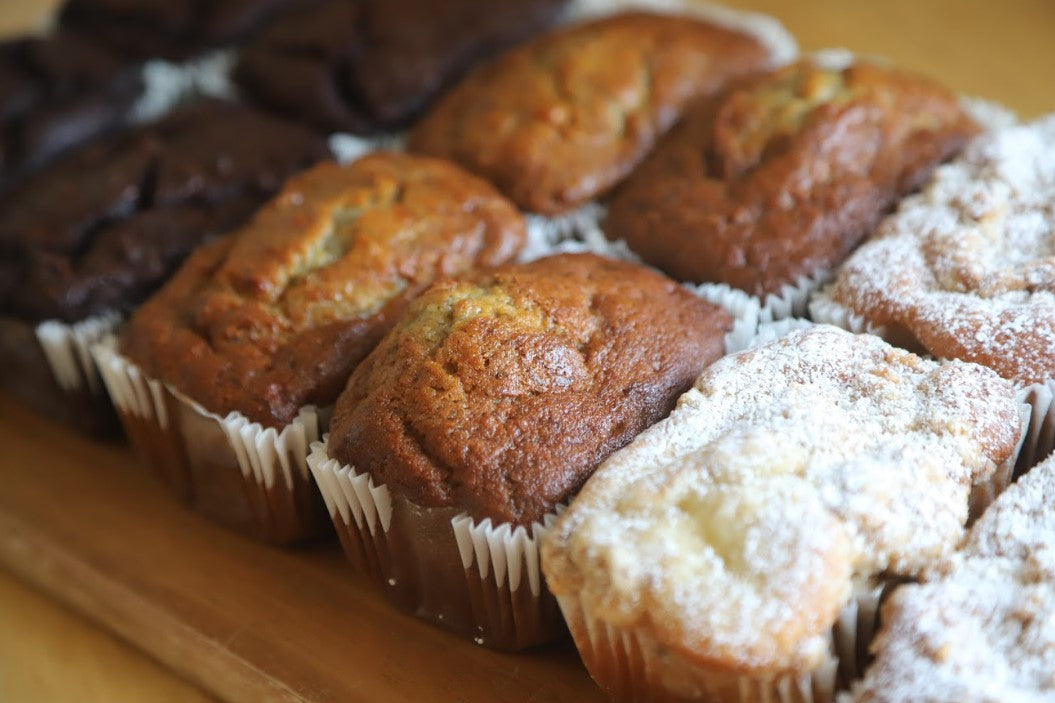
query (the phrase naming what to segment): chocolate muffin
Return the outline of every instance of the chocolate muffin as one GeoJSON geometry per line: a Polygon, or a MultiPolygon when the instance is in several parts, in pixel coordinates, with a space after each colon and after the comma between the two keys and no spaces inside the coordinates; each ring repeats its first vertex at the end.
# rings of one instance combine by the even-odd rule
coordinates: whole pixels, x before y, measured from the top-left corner
{"type": "Polygon", "coordinates": [[[329,405],[336,399],[349,374],[390,327],[411,299],[438,277],[506,263],[519,252],[525,238],[523,219],[490,185],[443,161],[380,151],[345,167],[327,161],[297,176],[243,228],[195,254],[158,294],[138,309],[122,336],[122,351],[151,377],[163,380],[214,413],[236,411],[265,426],[284,427],[306,404],[329,405]]]}
{"type": "Polygon", "coordinates": [[[312,3],[318,0],[66,0],[59,13],[60,26],[81,32],[130,57],[143,59],[155,57],[174,59],[185,58],[206,49],[230,44],[245,37],[290,9],[312,3]]]}
{"type": "Polygon", "coordinates": [[[919,186],[935,166],[956,153],[977,130],[952,92],[924,78],[893,68],[859,62],[839,70],[804,61],[764,76],[754,78],[696,106],[615,195],[603,226],[609,239],[623,239],[640,257],[680,280],[722,282],[760,297],[797,285],[802,278],[837,265],[866,236],[899,198],[919,186]]]}
{"type": "Polygon", "coordinates": [[[262,104],[331,131],[346,131],[362,134],[401,127],[417,116],[433,97],[477,62],[542,31],[554,21],[566,0],[454,0],[443,4],[441,12],[431,0],[324,0],[287,17],[244,46],[234,76],[243,89],[262,104]]]}
{"type": "Polygon", "coordinates": [[[72,322],[114,310],[127,311],[153,291],[195,246],[240,224],[280,186],[287,176],[326,156],[325,141],[305,130],[246,107],[215,101],[206,101],[180,110],[157,123],[138,127],[79,150],[22,184],[13,194],[0,219],[0,313],[32,322],[50,319],[72,322]]]}
{"type": "Polygon", "coordinates": [[[475,70],[444,97],[410,132],[410,150],[449,158],[490,179],[523,208],[545,214],[558,214],[600,196],[626,176],[651,148],[657,138],[673,124],[690,100],[716,91],[730,79],[764,69],[771,59],[768,49],[755,38],[687,16],[630,12],[558,30],[517,48],[475,70]]]}
{"type": "Polygon", "coordinates": [[[326,155],[325,141],[303,129],[246,107],[207,101],[181,110],[157,123],[128,130],[81,148],[31,177],[14,189],[0,216],[0,384],[37,409],[93,434],[108,434],[118,427],[88,352],[91,345],[116,325],[120,318],[154,290],[195,246],[243,222],[289,175],[326,155]]]}
{"type": "Polygon", "coordinates": [[[45,37],[24,37],[0,42],[0,193],[17,178],[42,166],[64,151],[123,124],[130,109],[143,90],[139,63],[118,57],[84,36],[71,32],[58,32],[45,37]]]}
{"type": "Polygon", "coordinates": [[[364,473],[420,506],[458,506],[475,519],[531,525],[577,489],[600,461],[664,415],[705,366],[724,354],[724,335],[733,323],[728,312],[696,297],[669,279],[636,265],[588,255],[561,255],[436,284],[413,304],[399,324],[355,372],[336,405],[330,439],[330,455],[364,473]]]}

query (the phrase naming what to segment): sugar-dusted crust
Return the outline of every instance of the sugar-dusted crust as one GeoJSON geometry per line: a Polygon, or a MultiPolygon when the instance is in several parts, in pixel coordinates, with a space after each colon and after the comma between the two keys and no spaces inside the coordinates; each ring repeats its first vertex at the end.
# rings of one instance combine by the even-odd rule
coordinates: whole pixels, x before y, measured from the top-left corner
{"type": "Polygon", "coordinates": [[[622,239],[645,260],[681,280],[722,282],[759,296],[779,292],[783,286],[840,263],[902,195],[918,186],[934,167],[957,152],[977,129],[951,91],[912,73],[859,61],[844,68],[825,68],[807,60],[746,82],[696,105],[619,190],[603,226],[610,239],[622,239]]]}
{"type": "Polygon", "coordinates": [[[330,131],[348,131],[361,134],[404,127],[423,110],[434,97],[477,63],[546,29],[555,21],[566,0],[445,0],[440,7],[435,0],[389,0],[366,2],[359,0],[323,0],[290,15],[255,38],[241,50],[235,77],[250,96],[275,109],[330,131]]]}
{"type": "Polygon", "coordinates": [[[637,265],[586,254],[567,254],[436,284],[413,304],[405,317],[352,376],[335,409],[329,443],[331,455],[421,506],[459,506],[474,518],[530,525],[575,491],[603,459],[667,413],[703,367],[724,354],[724,334],[733,326],[730,313],[697,297],[668,278],[637,265]]]}
{"type": "Polygon", "coordinates": [[[874,646],[876,660],[854,692],[854,700],[860,703],[990,703],[1005,702],[1038,703],[1055,699],[1055,457],[1037,466],[999,497],[972,529],[962,553],[945,565],[944,574],[928,584],[900,588],[883,608],[883,627],[874,646]]]}
{"type": "Polygon", "coordinates": [[[490,179],[524,209],[555,215],[599,196],[623,178],[643,158],[658,137],[677,120],[688,101],[716,90],[731,78],[763,69],[770,59],[766,48],[752,37],[686,16],[629,12],[559,30],[520,47],[479,68],[447,94],[411,131],[409,149],[449,158],[490,179]]]}
{"type": "Polygon", "coordinates": [[[525,240],[524,222],[513,206],[486,183],[443,161],[380,151],[344,167],[327,161],[293,178],[245,227],[195,253],[167,285],[136,312],[122,338],[122,351],[154,377],[167,382],[209,410],[221,414],[235,410],[267,426],[285,426],[305,404],[328,405],[334,401],[350,372],[396,320],[409,300],[438,277],[501,264],[515,257],[525,240]]]}
{"type": "Polygon", "coordinates": [[[827,636],[836,615],[849,598],[852,581],[878,576],[915,576],[935,559],[951,551],[963,536],[971,484],[984,480],[1011,454],[1018,438],[1019,418],[1011,385],[986,368],[959,362],[935,363],[894,348],[877,338],[819,326],[720,360],[705,371],[668,419],[651,428],[603,464],[556,523],[543,544],[543,566],[550,588],[558,596],[575,594],[591,617],[621,629],[640,629],[693,666],[758,675],[811,671],[826,656],[827,636]]]}
{"type": "Polygon", "coordinates": [[[216,101],[203,101],[178,110],[159,122],[133,128],[78,149],[21,184],[0,209],[0,312],[31,321],[54,319],[72,322],[97,314],[128,310],[150,294],[197,245],[240,224],[280,187],[285,178],[326,156],[325,141],[299,126],[248,107],[216,101]]]}
{"type": "Polygon", "coordinates": [[[937,357],[966,359],[992,367],[1007,378],[1022,382],[1040,382],[1055,376],[1055,115],[1027,125],[1009,127],[977,138],[957,160],[939,169],[921,193],[904,201],[896,214],[885,220],[874,237],[847,261],[827,296],[865,318],[867,322],[907,337],[937,357]]]}

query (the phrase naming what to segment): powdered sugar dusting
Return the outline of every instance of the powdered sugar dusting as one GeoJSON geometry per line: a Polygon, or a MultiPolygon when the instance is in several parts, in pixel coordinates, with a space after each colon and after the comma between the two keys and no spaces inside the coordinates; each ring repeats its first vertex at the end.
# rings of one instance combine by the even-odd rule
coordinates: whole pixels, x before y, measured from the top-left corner
{"type": "Polygon", "coordinates": [[[931,583],[899,589],[884,610],[884,625],[876,644],[877,660],[855,692],[855,700],[869,703],[1003,701],[1022,703],[1055,700],[1055,457],[1042,463],[1002,495],[972,529],[964,551],[948,563],[946,575],[931,583]]]}
{"type": "Polygon", "coordinates": [[[820,326],[793,332],[770,344],[722,359],[707,370],[669,416],[605,462],[555,526],[543,548],[545,573],[555,594],[577,594],[592,617],[618,625],[650,627],[659,642],[699,659],[716,660],[757,672],[815,667],[825,652],[825,637],[854,583],[880,574],[916,576],[931,562],[949,553],[962,539],[971,484],[985,481],[1011,452],[1018,437],[1019,418],[1011,385],[986,368],[959,362],[934,363],[896,349],[877,338],[820,326]]]}
{"type": "Polygon", "coordinates": [[[1055,114],[1028,125],[997,130],[975,140],[959,159],[939,169],[922,193],[904,200],[898,212],[883,223],[875,236],[846,262],[828,296],[879,326],[890,325],[905,329],[926,349],[937,356],[961,358],[989,365],[1006,377],[1031,384],[1055,376],[1055,114]]]}

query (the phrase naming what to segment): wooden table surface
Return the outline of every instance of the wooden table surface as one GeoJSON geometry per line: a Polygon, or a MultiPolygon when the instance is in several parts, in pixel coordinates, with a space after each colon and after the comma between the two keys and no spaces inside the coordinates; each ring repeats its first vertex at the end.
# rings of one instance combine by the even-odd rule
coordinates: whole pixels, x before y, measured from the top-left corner
{"type": "MultiPolygon", "coordinates": [[[[781,19],[807,50],[843,45],[860,53],[884,55],[905,66],[930,74],[962,92],[1004,102],[1025,118],[1055,110],[1055,2],[1047,0],[890,0],[871,3],[830,0],[729,0],[726,4],[770,13],[781,19]]],[[[40,701],[142,701],[201,702],[210,698],[148,657],[83,618],[39,595],[10,575],[0,572],[0,701],[7,703],[36,703],[40,701]]],[[[0,10],[0,34],[8,34],[38,25],[55,4],[54,0],[3,0],[0,10]]],[[[25,470],[0,449],[0,480],[4,473],[25,470]]],[[[0,424],[19,422],[20,415],[0,408],[0,424]]]]}

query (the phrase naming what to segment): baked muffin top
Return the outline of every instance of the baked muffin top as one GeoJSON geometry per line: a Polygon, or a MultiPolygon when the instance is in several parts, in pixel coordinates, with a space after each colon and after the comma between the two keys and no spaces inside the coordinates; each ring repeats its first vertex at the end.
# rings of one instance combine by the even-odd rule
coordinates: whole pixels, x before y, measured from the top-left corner
{"type": "Polygon", "coordinates": [[[441,99],[410,132],[410,150],[449,158],[490,179],[522,208],[546,214],[562,213],[604,193],[632,170],[663,132],[676,122],[688,101],[715,91],[729,79],[764,69],[772,58],[766,47],[753,37],[686,16],[629,12],[557,30],[512,50],[493,62],[480,66],[441,99]]]}
{"type": "Polygon", "coordinates": [[[443,161],[379,151],[345,167],[326,161],[290,179],[279,193],[242,228],[195,253],[160,292],[139,308],[122,335],[121,350],[153,377],[163,380],[211,411],[222,414],[235,410],[268,427],[289,424],[304,404],[331,405],[353,369],[395,321],[408,302],[436,278],[503,263],[515,257],[525,241],[524,223],[517,210],[486,183],[443,161]]]}
{"type": "Polygon", "coordinates": [[[40,167],[62,152],[123,123],[130,109],[143,90],[140,64],[116,56],[90,39],[71,32],[57,32],[45,37],[27,36],[0,42],[0,190],[6,189],[16,177],[40,167]]]}
{"type": "Polygon", "coordinates": [[[71,322],[115,310],[126,311],[150,294],[197,244],[243,223],[250,213],[278,189],[286,177],[327,155],[325,141],[304,129],[247,107],[216,101],[205,101],[183,108],[156,123],[133,128],[78,149],[22,183],[9,197],[0,216],[0,312],[32,321],[55,319],[71,322]]]}
{"type": "Polygon", "coordinates": [[[984,481],[1013,453],[1021,425],[1011,385],[987,368],[961,362],[934,363],[893,347],[875,337],[818,326],[725,358],[708,368],[669,416],[604,462],[548,533],[542,545],[543,569],[554,594],[579,597],[588,616],[624,628],[646,628],[661,647],[694,664],[758,674],[811,670],[826,657],[830,627],[850,596],[852,583],[880,574],[912,576],[955,548],[963,536],[971,485],[984,481]]]}
{"type": "Polygon", "coordinates": [[[61,27],[81,32],[92,37],[98,42],[131,57],[144,59],[156,57],[175,59],[185,58],[206,49],[229,44],[244,37],[293,8],[311,4],[316,0],[66,0],[60,10],[58,20],[61,27]]]}
{"type": "Polygon", "coordinates": [[[873,646],[876,659],[854,691],[853,700],[863,703],[905,703],[925,700],[931,703],[985,703],[1003,701],[1038,703],[1055,699],[1055,509],[1055,458],[1049,458],[1004,492],[972,528],[963,551],[945,565],[943,574],[931,582],[899,588],[883,607],[881,629],[873,646]]]}
{"type": "Polygon", "coordinates": [[[446,0],[441,11],[434,0],[323,0],[290,15],[243,46],[234,76],[243,89],[262,104],[330,131],[347,131],[362,134],[405,127],[441,90],[462,76],[473,64],[523,40],[550,26],[567,0],[446,0]]]}
{"type": "Polygon", "coordinates": [[[530,525],[570,496],[604,458],[665,414],[704,366],[724,354],[724,335],[732,328],[732,316],[659,274],[636,265],[587,254],[566,254],[437,283],[416,300],[396,327],[352,375],[334,410],[328,454],[419,505],[460,507],[476,519],[530,525]]]}
{"type": "Polygon", "coordinates": [[[916,188],[934,167],[957,152],[978,129],[961,108],[957,95],[927,79],[891,67],[859,62],[840,69],[805,60],[779,70],[741,83],[718,96],[698,102],[618,191],[603,226],[608,238],[625,240],[633,251],[679,280],[726,283],[754,295],[779,294],[784,286],[797,284],[800,278],[834,267],[868,234],[899,197],[916,188]]]}
{"type": "Polygon", "coordinates": [[[992,367],[1005,377],[1024,383],[1040,382],[1055,376],[1055,118],[1054,114],[1027,125],[1014,126],[977,138],[960,158],[938,170],[920,194],[905,200],[897,212],[882,223],[875,236],[846,262],[826,297],[858,314],[872,325],[905,335],[935,356],[966,359],[992,367]]]}

